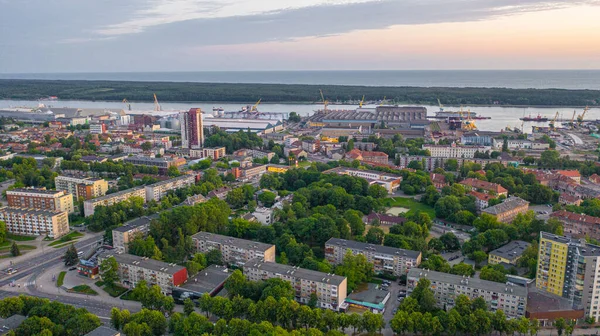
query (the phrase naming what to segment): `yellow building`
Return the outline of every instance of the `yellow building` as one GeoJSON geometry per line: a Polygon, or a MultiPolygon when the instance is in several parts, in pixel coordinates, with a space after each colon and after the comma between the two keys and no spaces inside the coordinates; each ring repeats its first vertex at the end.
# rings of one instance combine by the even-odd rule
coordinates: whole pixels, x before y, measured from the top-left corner
{"type": "Polygon", "coordinates": [[[290,168],[294,168],[290,166],[276,165],[269,164],[267,167],[267,171],[271,173],[283,173],[287,172],[290,168]]]}
{"type": "Polygon", "coordinates": [[[511,242],[489,253],[488,264],[500,264],[502,263],[516,266],[518,261],[521,257],[523,253],[531,244],[523,241],[511,241],[511,242]]]}
{"type": "Polygon", "coordinates": [[[554,235],[549,233],[541,232],[539,248],[538,268],[536,274],[536,287],[541,290],[557,295],[562,296],[565,291],[565,279],[567,276],[567,259],[569,252],[570,239],[566,237],[554,235]]]}

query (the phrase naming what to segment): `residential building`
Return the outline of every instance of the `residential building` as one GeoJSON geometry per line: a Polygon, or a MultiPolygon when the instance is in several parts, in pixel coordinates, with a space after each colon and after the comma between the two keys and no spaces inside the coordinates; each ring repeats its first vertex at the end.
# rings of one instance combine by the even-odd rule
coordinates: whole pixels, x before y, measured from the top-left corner
{"type": "Polygon", "coordinates": [[[249,168],[233,167],[231,171],[235,178],[239,180],[246,181],[259,177],[266,173],[267,169],[267,165],[256,165],[258,166],[247,167],[249,168]]]}
{"type": "Polygon", "coordinates": [[[146,203],[146,194],[145,187],[142,186],[128,189],[111,194],[99,197],[94,199],[88,200],[84,202],[84,213],[86,217],[93,215],[95,207],[100,206],[109,206],[121,202],[125,201],[133,197],[141,197],[146,203]]]}
{"type": "Polygon", "coordinates": [[[207,196],[208,199],[215,197],[223,200],[223,198],[224,200],[231,189],[231,188],[227,186],[223,186],[223,187],[210,191],[207,196]]]}
{"type": "Polygon", "coordinates": [[[261,159],[265,158],[269,161],[275,156],[275,152],[269,151],[264,151],[256,149],[249,149],[245,150],[241,150],[244,151],[254,159],[261,159]]]}
{"type": "Polygon", "coordinates": [[[185,267],[152,259],[145,257],[141,257],[126,253],[114,253],[107,251],[98,255],[98,263],[101,264],[103,260],[114,257],[119,266],[118,271],[119,277],[121,284],[128,288],[134,288],[140,281],[145,280],[149,286],[157,285],[160,287],[163,294],[170,295],[175,287],[179,286],[185,283],[188,277],[187,269],[185,267]]]}
{"type": "Polygon", "coordinates": [[[449,185],[446,179],[445,175],[437,173],[430,173],[430,178],[433,184],[437,190],[441,190],[444,187],[449,185]]]}
{"type": "Polygon", "coordinates": [[[76,200],[82,199],[87,200],[105,195],[108,189],[108,183],[103,179],[85,177],[65,176],[57,176],[55,179],[56,190],[63,190],[74,196],[76,200]]]}
{"type": "Polygon", "coordinates": [[[402,181],[402,177],[397,175],[392,174],[373,170],[361,170],[353,168],[345,167],[338,167],[323,172],[323,174],[333,173],[341,175],[348,175],[363,178],[367,180],[370,185],[378,184],[384,187],[391,194],[396,191],[399,187],[402,181]]]}
{"type": "Polygon", "coordinates": [[[68,213],[63,211],[38,210],[18,208],[8,207],[2,207],[0,210],[0,220],[5,222],[7,232],[19,235],[46,235],[51,238],[58,238],[66,234],[70,231],[69,224],[68,213]]]}
{"type": "Polygon", "coordinates": [[[214,147],[212,148],[203,148],[202,151],[202,158],[210,158],[215,161],[220,159],[221,158],[226,156],[226,148],[224,147],[214,147]]]}
{"type": "Polygon", "coordinates": [[[183,205],[190,206],[206,202],[208,200],[201,194],[196,194],[198,195],[194,195],[187,197],[187,198],[183,203],[183,205]]]}
{"type": "Polygon", "coordinates": [[[563,205],[574,205],[579,206],[583,201],[580,196],[581,195],[572,195],[565,192],[561,192],[559,196],[558,202],[563,205]]]}
{"type": "Polygon", "coordinates": [[[473,178],[467,178],[459,183],[464,186],[468,190],[472,190],[479,191],[496,196],[496,197],[504,195],[504,196],[508,196],[508,190],[498,184],[485,181],[473,178]]]}
{"type": "Polygon", "coordinates": [[[430,287],[433,292],[438,308],[449,310],[455,306],[456,302],[456,297],[460,295],[465,295],[471,299],[482,297],[488,305],[488,310],[493,311],[501,310],[508,318],[519,318],[525,316],[527,301],[527,288],[525,287],[501,283],[445,273],[415,268],[408,271],[407,280],[408,295],[414,291],[420,279],[426,279],[430,281],[431,285],[430,287]]]}
{"type": "Polygon", "coordinates": [[[466,145],[487,146],[491,146],[493,143],[493,137],[498,133],[481,132],[477,132],[465,133],[461,136],[461,144],[466,145]]]}
{"type": "Polygon", "coordinates": [[[223,261],[231,265],[240,266],[244,265],[249,260],[255,258],[260,258],[271,262],[275,262],[275,245],[268,244],[226,236],[205,232],[200,232],[193,235],[192,239],[196,252],[206,253],[212,250],[216,249],[220,251],[222,255],[223,261]]]}
{"type": "Polygon", "coordinates": [[[589,178],[590,181],[595,184],[600,184],[600,176],[594,173],[595,174],[592,174],[589,178]]]}
{"type": "Polygon", "coordinates": [[[259,222],[264,225],[271,225],[273,222],[273,210],[269,208],[264,207],[260,207],[255,210],[252,214],[256,219],[259,222]]]}
{"type": "Polygon", "coordinates": [[[340,276],[301,268],[297,267],[269,262],[261,258],[255,258],[247,262],[243,267],[244,273],[248,280],[253,281],[262,281],[274,278],[278,278],[291,283],[292,287],[295,292],[295,300],[306,305],[310,300],[311,294],[315,293],[317,297],[317,307],[331,309],[335,311],[339,310],[344,304],[347,293],[347,278],[340,276]]]}
{"type": "Polygon", "coordinates": [[[105,124],[103,123],[93,123],[89,125],[90,127],[90,133],[93,134],[104,134],[107,132],[107,128],[105,124]]]}
{"type": "Polygon", "coordinates": [[[567,177],[574,181],[575,183],[580,184],[581,182],[581,174],[576,170],[559,170],[555,172],[558,174],[567,177]]]}
{"type": "Polygon", "coordinates": [[[430,172],[434,171],[436,167],[437,168],[444,168],[445,164],[448,160],[456,160],[459,167],[465,163],[474,163],[481,164],[483,168],[486,165],[490,163],[499,163],[505,166],[509,163],[518,162],[515,160],[508,160],[501,157],[494,159],[463,158],[441,157],[425,156],[421,156],[403,155],[399,153],[395,155],[399,161],[398,168],[403,169],[407,168],[408,164],[413,161],[422,162],[424,166],[424,170],[430,172]]]}
{"type": "Polygon", "coordinates": [[[178,167],[185,164],[186,160],[183,158],[171,158],[167,157],[155,158],[143,156],[133,156],[125,159],[124,160],[125,163],[129,163],[140,166],[157,167],[161,174],[166,174],[170,167],[178,167]]]}
{"type": "Polygon", "coordinates": [[[593,317],[597,322],[600,312],[597,296],[600,292],[597,285],[600,281],[600,246],[589,244],[583,239],[574,239],[541,231],[538,258],[538,265],[536,275],[536,286],[538,290],[570,299],[573,303],[573,308],[583,308],[587,317],[593,317]]]}
{"type": "Polygon", "coordinates": [[[564,210],[560,210],[552,213],[549,217],[557,219],[563,223],[563,227],[564,233],[570,236],[581,238],[589,237],[595,239],[600,239],[600,218],[587,215],[570,212],[564,210]]]}
{"type": "Polygon", "coordinates": [[[389,158],[387,154],[382,152],[372,151],[363,151],[356,149],[352,149],[346,153],[345,158],[350,161],[357,160],[363,162],[370,162],[382,164],[389,164],[389,158]]]}
{"type": "Polygon", "coordinates": [[[381,213],[371,212],[369,215],[363,216],[363,223],[369,225],[376,221],[378,221],[380,225],[385,226],[391,226],[400,224],[404,224],[407,220],[406,218],[402,217],[385,214],[381,213]]]}
{"type": "Polygon", "coordinates": [[[469,194],[470,195],[475,197],[475,203],[477,211],[481,211],[489,206],[489,201],[495,197],[492,195],[475,191],[470,191],[469,194]]]}
{"type": "Polygon", "coordinates": [[[62,211],[69,213],[74,213],[73,199],[72,195],[63,190],[47,190],[44,188],[18,188],[20,189],[7,190],[6,193],[7,200],[10,207],[15,207],[41,210],[62,211]]]}
{"type": "Polygon", "coordinates": [[[490,147],[480,146],[458,146],[454,143],[451,145],[434,145],[424,144],[421,148],[425,150],[429,150],[431,157],[458,158],[474,158],[476,152],[484,153],[490,150],[490,147]]]}
{"type": "MultiPolygon", "coordinates": [[[[513,150],[545,150],[550,148],[549,144],[537,141],[526,140],[522,139],[507,139],[507,148],[512,151],[513,150]]],[[[504,145],[504,139],[494,139],[494,148],[501,149],[504,145]]]]}
{"type": "Polygon", "coordinates": [[[155,214],[150,216],[145,216],[129,221],[118,227],[112,230],[112,234],[113,242],[112,247],[118,252],[123,252],[128,253],[128,245],[134,238],[139,237],[145,237],[148,233],[152,220],[157,219],[159,215],[155,214]]]}
{"type": "Polygon", "coordinates": [[[179,113],[179,118],[181,130],[182,147],[187,148],[198,148],[203,147],[204,143],[204,136],[202,112],[201,108],[192,108],[188,111],[179,113]]]}
{"type": "Polygon", "coordinates": [[[531,244],[526,242],[516,240],[518,241],[512,241],[505,245],[501,247],[490,252],[488,258],[488,264],[505,264],[512,265],[516,266],[518,261],[521,257],[523,253],[531,244]]]}
{"type": "Polygon", "coordinates": [[[355,241],[336,238],[331,238],[325,244],[325,258],[331,263],[335,265],[343,263],[343,259],[347,251],[351,251],[353,255],[362,254],[367,258],[368,262],[373,263],[375,273],[390,273],[396,276],[405,275],[407,270],[413,267],[417,267],[421,262],[422,252],[365,243],[355,241]]]}
{"type": "Polygon", "coordinates": [[[522,199],[518,197],[513,197],[511,196],[503,202],[499,204],[483,209],[481,213],[486,213],[495,217],[499,222],[510,223],[518,214],[527,212],[529,208],[529,202],[522,199]]]}
{"type": "Polygon", "coordinates": [[[147,201],[154,200],[158,202],[170,191],[188,187],[195,184],[197,176],[189,174],[186,174],[170,179],[145,186],[146,198],[147,201]]]}
{"type": "Polygon", "coordinates": [[[120,332],[108,327],[104,326],[101,326],[83,336],[121,336],[120,332]]]}
{"type": "Polygon", "coordinates": [[[303,140],[301,145],[302,146],[300,147],[308,153],[315,153],[319,151],[320,149],[320,140],[303,140]]]}
{"type": "Polygon", "coordinates": [[[287,147],[291,147],[293,143],[299,141],[299,138],[290,136],[291,137],[287,137],[284,141],[284,146],[287,147]]]}

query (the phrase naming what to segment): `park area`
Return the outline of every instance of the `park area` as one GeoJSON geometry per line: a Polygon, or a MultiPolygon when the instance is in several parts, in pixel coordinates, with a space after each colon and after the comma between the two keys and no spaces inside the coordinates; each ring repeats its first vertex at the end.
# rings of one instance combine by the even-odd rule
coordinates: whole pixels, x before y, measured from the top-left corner
{"type": "Polygon", "coordinates": [[[423,212],[428,214],[432,219],[436,217],[435,212],[433,208],[425,204],[419,202],[412,198],[398,197],[391,198],[385,198],[383,201],[384,206],[388,207],[387,213],[396,216],[401,213],[406,213],[406,215],[411,215],[417,212],[423,212]]]}

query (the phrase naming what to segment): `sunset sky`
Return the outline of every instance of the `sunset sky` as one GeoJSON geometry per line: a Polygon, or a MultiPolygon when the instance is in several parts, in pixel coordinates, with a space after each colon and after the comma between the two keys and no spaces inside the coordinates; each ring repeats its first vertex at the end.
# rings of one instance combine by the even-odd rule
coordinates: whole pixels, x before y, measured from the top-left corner
{"type": "Polygon", "coordinates": [[[277,0],[114,0],[92,1],[70,0],[0,0],[0,73],[53,72],[190,71],[219,70],[271,70],[446,69],[600,69],[600,0],[277,0]]]}

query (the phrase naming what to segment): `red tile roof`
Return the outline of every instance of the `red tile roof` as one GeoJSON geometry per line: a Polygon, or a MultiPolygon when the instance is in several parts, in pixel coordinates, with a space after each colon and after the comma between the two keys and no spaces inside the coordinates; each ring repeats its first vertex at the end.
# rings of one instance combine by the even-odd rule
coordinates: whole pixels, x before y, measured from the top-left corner
{"type": "Polygon", "coordinates": [[[472,178],[468,178],[459,183],[465,185],[466,185],[476,189],[483,189],[485,190],[494,192],[498,194],[502,193],[506,193],[509,191],[506,189],[498,184],[480,180],[472,178]]]}
{"type": "Polygon", "coordinates": [[[558,170],[557,173],[568,177],[581,177],[581,174],[576,170],[558,170]]]}
{"type": "Polygon", "coordinates": [[[475,191],[472,191],[468,193],[480,200],[488,202],[489,200],[495,198],[491,195],[475,191]]]}
{"type": "Polygon", "coordinates": [[[560,210],[551,214],[551,217],[567,221],[580,222],[591,224],[600,224],[600,218],[587,215],[570,212],[564,210],[560,210]]]}

